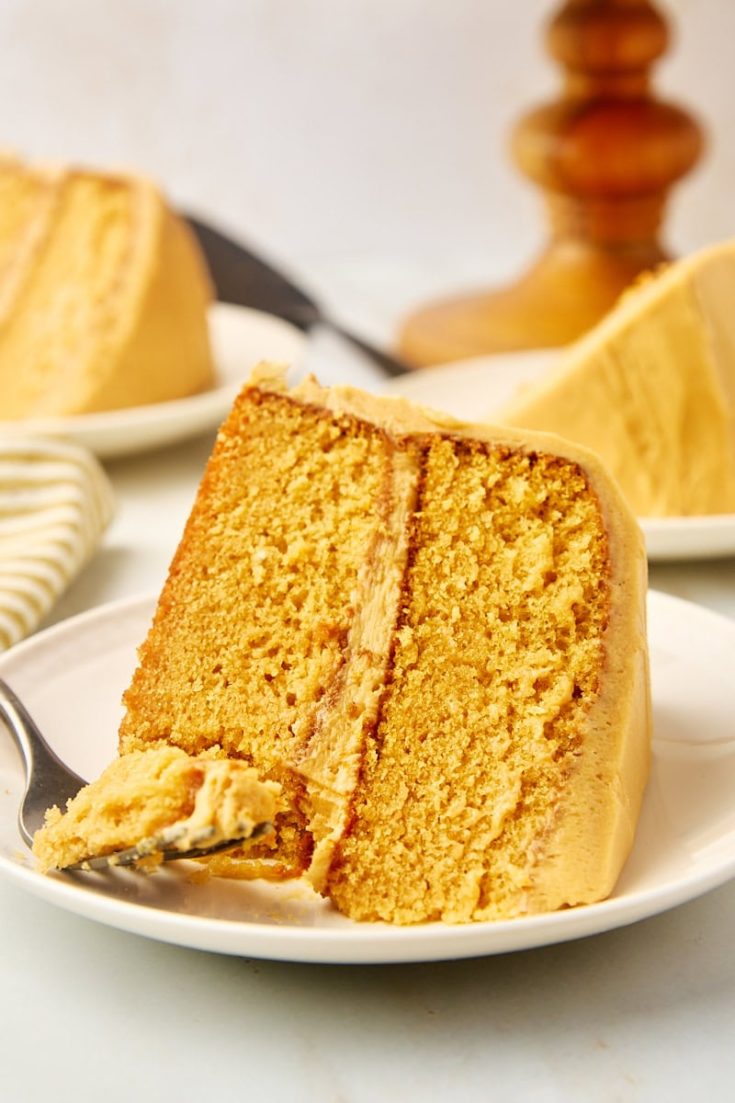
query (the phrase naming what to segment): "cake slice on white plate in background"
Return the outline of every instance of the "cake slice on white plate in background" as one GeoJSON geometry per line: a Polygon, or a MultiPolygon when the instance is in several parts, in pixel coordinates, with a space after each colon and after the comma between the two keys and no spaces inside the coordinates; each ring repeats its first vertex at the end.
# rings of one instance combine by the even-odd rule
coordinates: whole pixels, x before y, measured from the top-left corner
{"type": "Polygon", "coordinates": [[[29,166],[14,158],[0,156],[0,420],[80,414],[149,404],[197,393],[214,385],[214,370],[206,315],[213,293],[204,259],[190,228],[170,209],[153,183],[139,176],[105,174],[88,170],[29,166]]]}
{"type": "Polygon", "coordinates": [[[596,451],[620,485],[633,511],[642,517],[735,513],[735,241],[708,248],[642,278],[598,325],[575,344],[538,381],[522,386],[510,402],[488,412],[489,419],[524,428],[554,432],[596,451]]]}

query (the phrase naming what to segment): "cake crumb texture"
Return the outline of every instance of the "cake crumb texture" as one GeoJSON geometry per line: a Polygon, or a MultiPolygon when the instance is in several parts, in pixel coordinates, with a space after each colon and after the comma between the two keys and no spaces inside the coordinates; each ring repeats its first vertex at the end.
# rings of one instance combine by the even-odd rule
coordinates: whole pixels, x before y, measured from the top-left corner
{"type": "MultiPolygon", "coordinates": [[[[314,731],[319,706],[330,697],[342,668],[360,570],[381,525],[381,497],[386,477],[385,435],[346,417],[334,420],[323,412],[302,407],[281,396],[251,391],[222,431],[195,508],[170,573],[153,628],[141,652],[140,666],[124,699],[127,711],[119,735],[122,752],[160,742],[172,743],[195,755],[215,746],[284,785],[290,809],[277,820],[282,854],[289,853],[299,873],[310,856],[311,838],[302,804],[302,783],[290,767],[314,731]]],[[[289,864],[275,870],[285,875],[289,864]]]]}

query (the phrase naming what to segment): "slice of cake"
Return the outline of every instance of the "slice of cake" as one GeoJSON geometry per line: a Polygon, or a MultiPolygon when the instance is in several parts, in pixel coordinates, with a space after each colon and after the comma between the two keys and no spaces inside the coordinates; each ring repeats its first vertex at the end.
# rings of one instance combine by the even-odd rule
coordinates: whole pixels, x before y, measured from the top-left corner
{"type": "Polygon", "coordinates": [[[618,306],[564,356],[558,366],[491,416],[514,426],[553,431],[595,450],[619,482],[632,508],[640,516],[690,515],[735,512],[735,310],[735,241],[701,251],[648,277],[623,296],[618,306]]]}
{"type": "MultiPolygon", "coordinates": [[[[126,696],[119,746],[123,753],[172,743],[193,755],[215,748],[283,785],[285,811],[276,816],[275,876],[304,875],[351,918],[397,922],[493,920],[598,900],[611,891],[633,838],[649,761],[650,723],[645,617],[646,562],[639,529],[598,459],[556,438],[460,424],[394,399],[378,399],[348,388],[322,389],[311,379],[288,393],[280,373],[263,367],[241,394],[220,433],[126,696]]],[[[260,876],[263,863],[244,854],[214,863],[214,871],[260,876]]]]}
{"type": "Polygon", "coordinates": [[[212,296],[209,278],[199,248],[187,226],[169,209],[155,187],[142,178],[105,175],[89,171],[33,168],[6,156],[0,162],[0,420],[94,412],[147,404],[193,394],[213,386],[214,375],[206,312],[212,296]]]}
{"type": "Polygon", "coordinates": [[[174,746],[137,752],[116,759],[95,782],[83,788],[62,812],[57,806],[47,811],[45,826],[34,835],[33,852],[42,871],[61,869],[137,846],[144,853],[148,843],[154,848],[147,860],[156,863],[163,859],[157,843],[164,838],[170,851],[182,853],[200,846],[211,847],[233,839],[244,839],[275,818],[278,787],[258,780],[253,771],[239,762],[204,757],[192,758],[174,746]]]}

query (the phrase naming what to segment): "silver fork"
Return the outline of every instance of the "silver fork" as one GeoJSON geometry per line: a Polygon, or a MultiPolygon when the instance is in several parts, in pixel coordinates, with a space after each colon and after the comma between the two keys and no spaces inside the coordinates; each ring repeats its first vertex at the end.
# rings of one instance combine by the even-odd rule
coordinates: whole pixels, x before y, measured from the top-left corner
{"type": "MultiPolygon", "coordinates": [[[[46,810],[55,805],[63,809],[67,801],[76,795],[87,782],[68,767],[50,747],[25,707],[10,687],[0,678],[0,715],[20,751],[24,765],[26,786],[18,814],[18,828],[23,839],[30,848],[34,833],[43,825],[46,810]]],[[[102,870],[112,867],[133,865],[144,859],[160,854],[164,861],[203,857],[234,847],[246,838],[253,839],[272,830],[271,823],[262,823],[249,830],[244,827],[242,835],[209,846],[205,843],[214,833],[214,828],[204,828],[194,836],[195,845],[183,850],[175,846],[186,829],[167,828],[160,835],[140,841],[137,845],[102,856],[91,856],[83,861],[66,867],[67,870],[102,870]]]]}

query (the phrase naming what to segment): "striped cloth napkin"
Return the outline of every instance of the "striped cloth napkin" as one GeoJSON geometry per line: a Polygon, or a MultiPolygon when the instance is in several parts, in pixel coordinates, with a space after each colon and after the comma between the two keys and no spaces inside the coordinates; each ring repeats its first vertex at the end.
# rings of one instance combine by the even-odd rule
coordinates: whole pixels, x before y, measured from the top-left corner
{"type": "Polygon", "coordinates": [[[93,554],[114,511],[112,490],[106,475],[95,458],[83,448],[65,441],[30,437],[0,437],[0,652],[32,632],[93,554]]]}

